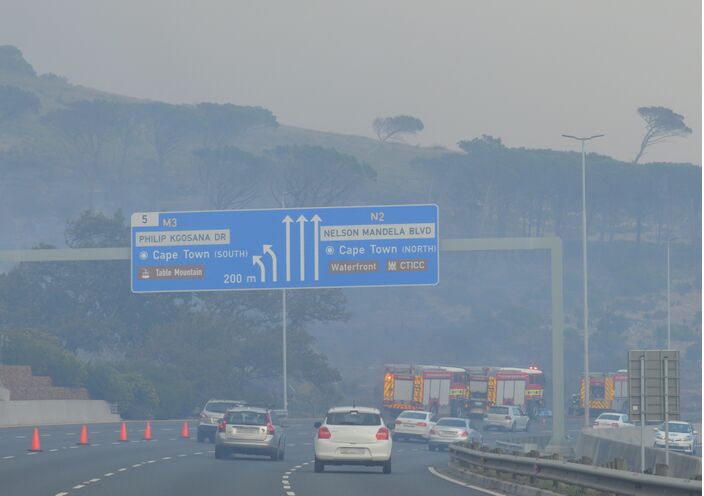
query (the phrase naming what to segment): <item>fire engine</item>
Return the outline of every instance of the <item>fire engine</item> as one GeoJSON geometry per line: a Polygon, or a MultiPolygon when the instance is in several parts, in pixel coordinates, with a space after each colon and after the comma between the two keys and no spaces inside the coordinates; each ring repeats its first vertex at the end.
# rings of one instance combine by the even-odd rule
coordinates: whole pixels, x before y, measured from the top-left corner
{"type": "MultiPolygon", "coordinates": [[[[596,414],[606,411],[612,411],[628,413],[628,372],[625,370],[620,370],[615,373],[590,373],[590,395],[589,408],[596,414]]],[[[572,401],[568,410],[568,414],[579,415],[584,414],[586,390],[583,376],[580,380],[580,391],[579,396],[573,395],[572,401]]]]}
{"type": "Polygon", "coordinates": [[[469,401],[468,416],[480,418],[486,413],[491,405],[489,399],[489,390],[491,382],[492,394],[495,394],[495,375],[500,367],[487,367],[467,366],[465,368],[468,373],[470,396],[469,401]]]}
{"type": "Polygon", "coordinates": [[[529,417],[536,418],[544,405],[544,398],[545,378],[544,373],[536,366],[532,365],[527,368],[500,368],[493,377],[489,377],[488,388],[488,398],[490,404],[499,404],[520,406],[529,417]]]}
{"type": "Polygon", "coordinates": [[[384,385],[384,397],[383,404],[386,410],[395,416],[403,410],[420,410],[429,411],[440,416],[464,416],[468,407],[469,391],[467,373],[464,368],[433,365],[426,365],[390,364],[385,366],[384,385]]]}

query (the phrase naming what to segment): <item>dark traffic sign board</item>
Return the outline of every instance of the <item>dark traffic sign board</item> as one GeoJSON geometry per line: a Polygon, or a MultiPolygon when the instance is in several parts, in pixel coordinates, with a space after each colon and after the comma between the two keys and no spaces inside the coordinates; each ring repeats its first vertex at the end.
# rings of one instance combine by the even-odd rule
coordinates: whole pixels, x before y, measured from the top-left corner
{"type": "Polygon", "coordinates": [[[131,284],[133,292],[198,291],[412,285],[433,285],[438,283],[438,205],[408,205],[404,206],[379,206],[217,211],[133,213],[131,220],[131,284]]]}

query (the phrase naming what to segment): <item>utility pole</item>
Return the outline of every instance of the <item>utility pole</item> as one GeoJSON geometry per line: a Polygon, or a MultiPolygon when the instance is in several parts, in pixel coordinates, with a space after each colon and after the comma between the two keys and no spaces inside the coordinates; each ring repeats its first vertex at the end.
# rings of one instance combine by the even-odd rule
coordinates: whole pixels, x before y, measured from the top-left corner
{"type": "MultiPolygon", "coordinates": [[[[287,292],[286,288],[282,288],[282,343],[283,357],[282,361],[283,381],[283,408],[286,414],[288,413],[287,380],[287,292]]],[[[282,204],[282,208],[285,208],[285,193],[283,193],[281,202],[282,204]]]]}
{"type": "Polygon", "coordinates": [[[588,315],[588,287],[587,264],[587,233],[586,210],[586,171],[585,142],[594,139],[605,136],[603,134],[593,135],[589,137],[579,137],[563,134],[563,137],[576,140],[581,142],[582,174],[582,245],[583,279],[583,301],[584,349],[584,421],[585,427],[590,427],[590,381],[589,358],[589,338],[588,315]]]}

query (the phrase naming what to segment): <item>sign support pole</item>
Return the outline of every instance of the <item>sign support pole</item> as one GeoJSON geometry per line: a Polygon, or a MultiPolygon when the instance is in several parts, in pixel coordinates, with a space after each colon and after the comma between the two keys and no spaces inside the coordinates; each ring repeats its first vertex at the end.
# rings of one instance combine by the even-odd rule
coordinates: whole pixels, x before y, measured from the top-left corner
{"type": "Polygon", "coordinates": [[[640,393],[641,399],[640,412],[641,434],[641,444],[640,448],[641,454],[641,473],[645,473],[645,447],[644,442],[645,424],[646,420],[645,415],[646,410],[645,399],[645,357],[643,354],[640,358],[640,393]]]}
{"type": "Polygon", "coordinates": [[[668,467],[668,474],[669,472],[669,389],[669,367],[668,358],[667,356],[663,358],[664,374],[664,407],[665,429],[665,463],[668,467]]]}

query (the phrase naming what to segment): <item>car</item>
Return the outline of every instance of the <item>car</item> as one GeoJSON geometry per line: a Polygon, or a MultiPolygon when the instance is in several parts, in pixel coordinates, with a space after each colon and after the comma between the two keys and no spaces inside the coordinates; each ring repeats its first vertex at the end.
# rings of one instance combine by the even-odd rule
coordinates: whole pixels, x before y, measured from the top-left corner
{"type": "Polygon", "coordinates": [[[394,440],[411,439],[419,439],[425,441],[429,440],[428,439],[431,428],[435,425],[432,421],[433,416],[431,412],[425,411],[405,410],[399,414],[394,423],[393,434],[394,440]]]}
{"type": "Polygon", "coordinates": [[[475,430],[471,426],[470,419],[447,417],[439,419],[429,432],[428,446],[430,451],[434,451],[437,449],[445,448],[450,444],[455,442],[482,443],[482,436],[475,430]]]}
{"type": "Polygon", "coordinates": [[[668,421],[669,436],[666,435],[665,423],[660,424],[659,426],[654,428],[655,434],[654,448],[665,448],[666,444],[666,437],[669,441],[667,444],[669,449],[684,452],[691,455],[695,455],[696,443],[696,436],[698,433],[693,427],[691,423],[680,421],[668,421]]]}
{"type": "Polygon", "coordinates": [[[629,423],[627,414],[612,412],[604,412],[595,419],[593,423],[593,428],[597,429],[600,428],[610,428],[633,427],[636,425],[629,423]]]}
{"type": "Polygon", "coordinates": [[[379,410],[375,408],[351,406],[332,407],[327,413],[323,421],[313,424],[317,430],[314,441],[314,471],[318,473],[323,472],[326,465],[350,465],[381,466],[384,474],[391,474],[392,437],[390,430],[385,424],[379,410]]]}
{"type": "Polygon", "coordinates": [[[218,426],[224,415],[227,410],[234,407],[246,405],[246,401],[219,399],[209,399],[206,403],[199,417],[199,424],[197,428],[197,442],[203,442],[208,438],[211,442],[215,442],[215,437],[218,426]]]}
{"type": "Polygon", "coordinates": [[[286,435],[285,426],[277,417],[274,412],[266,408],[246,406],[240,406],[227,411],[218,426],[215,443],[215,458],[219,459],[226,458],[235,453],[254,455],[267,456],[273,461],[284,459],[285,455],[286,435]]]}
{"type": "Polygon", "coordinates": [[[528,431],[530,424],[530,418],[522,411],[520,407],[511,405],[493,405],[484,417],[483,429],[487,430],[491,428],[501,429],[513,431],[519,430],[528,431]]]}

